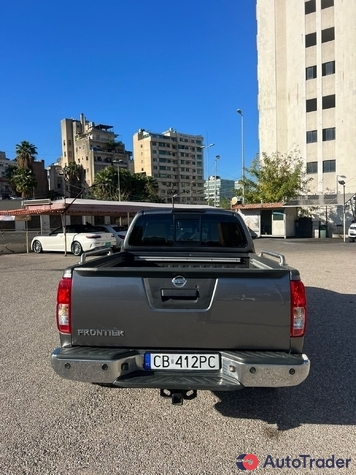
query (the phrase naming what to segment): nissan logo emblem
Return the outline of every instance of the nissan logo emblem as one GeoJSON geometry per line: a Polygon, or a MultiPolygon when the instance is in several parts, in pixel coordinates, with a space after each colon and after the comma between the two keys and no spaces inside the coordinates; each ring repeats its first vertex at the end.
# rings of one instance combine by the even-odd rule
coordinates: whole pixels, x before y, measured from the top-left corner
{"type": "Polygon", "coordinates": [[[172,279],[172,282],[175,287],[179,287],[180,288],[185,286],[187,282],[187,280],[184,276],[180,275],[178,275],[172,279]]]}

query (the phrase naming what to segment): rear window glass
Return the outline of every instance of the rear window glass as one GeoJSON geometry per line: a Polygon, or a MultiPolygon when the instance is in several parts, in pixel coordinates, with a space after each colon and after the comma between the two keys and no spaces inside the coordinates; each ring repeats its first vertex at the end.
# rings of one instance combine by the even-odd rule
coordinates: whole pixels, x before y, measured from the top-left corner
{"type": "Polygon", "coordinates": [[[159,215],[157,217],[141,215],[137,220],[130,234],[129,241],[129,246],[161,246],[165,247],[178,246],[227,247],[245,247],[247,243],[244,232],[238,220],[232,216],[223,216],[203,215],[199,216],[159,215]]]}

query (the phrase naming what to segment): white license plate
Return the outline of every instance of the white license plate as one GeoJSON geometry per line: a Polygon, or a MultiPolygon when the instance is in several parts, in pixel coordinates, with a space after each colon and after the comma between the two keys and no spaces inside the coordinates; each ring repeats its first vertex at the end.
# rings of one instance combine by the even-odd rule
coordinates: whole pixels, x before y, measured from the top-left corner
{"type": "Polygon", "coordinates": [[[149,370],[203,370],[220,370],[220,354],[194,354],[188,353],[190,354],[181,353],[183,354],[163,353],[145,353],[144,358],[144,369],[149,370]]]}

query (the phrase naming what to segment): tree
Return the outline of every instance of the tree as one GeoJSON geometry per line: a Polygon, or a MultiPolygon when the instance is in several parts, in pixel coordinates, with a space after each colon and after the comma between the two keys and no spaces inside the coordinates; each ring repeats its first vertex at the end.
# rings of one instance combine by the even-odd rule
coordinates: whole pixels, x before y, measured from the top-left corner
{"type": "Polygon", "coordinates": [[[95,199],[102,200],[110,201],[114,200],[118,200],[118,178],[117,169],[111,166],[107,166],[101,171],[96,174],[95,177],[93,186],[91,190],[91,194],[95,199]]]}
{"type": "Polygon", "coordinates": [[[35,188],[37,187],[36,179],[32,171],[28,169],[17,167],[13,167],[13,171],[12,171],[10,183],[15,189],[17,193],[21,194],[21,197],[24,199],[32,196],[35,188]]]}
{"type": "Polygon", "coordinates": [[[231,208],[231,200],[225,197],[221,197],[220,202],[219,208],[220,207],[222,209],[226,209],[230,210],[231,208]]]}
{"type": "Polygon", "coordinates": [[[312,178],[306,178],[303,159],[296,153],[289,155],[285,155],[276,153],[269,156],[262,153],[262,157],[258,157],[253,160],[250,168],[245,168],[246,174],[244,180],[240,180],[240,187],[235,192],[238,197],[244,195],[244,203],[269,203],[286,201],[308,191],[307,187],[312,178]]]}
{"type": "Polygon", "coordinates": [[[19,168],[32,170],[33,166],[33,163],[35,159],[35,155],[37,155],[37,147],[27,141],[22,141],[21,143],[16,145],[16,157],[17,165],[19,168]]]}
{"type": "Polygon", "coordinates": [[[74,197],[78,195],[83,188],[84,176],[84,169],[82,165],[75,162],[70,162],[63,168],[64,178],[68,182],[69,186],[69,193],[70,197],[74,197]]]}
{"type": "Polygon", "coordinates": [[[117,167],[112,167],[108,166],[96,174],[94,181],[94,185],[91,191],[91,195],[96,199],[103,200],[114,201],[139,201],[162,202],[158,195],[158,185],[156,180],[151,177],[147,177],[143,174],[132,174],[125,168],[119,168],[119,173],[117,167]],[[120,197],[119,194],[119,187],[120,189],[120,197]]]}

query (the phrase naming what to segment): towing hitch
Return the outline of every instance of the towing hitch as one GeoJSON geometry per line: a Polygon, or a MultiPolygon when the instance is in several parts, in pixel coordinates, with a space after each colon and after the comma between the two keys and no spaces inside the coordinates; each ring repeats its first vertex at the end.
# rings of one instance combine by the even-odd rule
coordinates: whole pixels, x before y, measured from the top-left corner
{"type": "Polygon", "coordinates": [[[174,405],[183,405],[183,401],[184,399],[189,400],[191,400],[197,397],[197,390],[179,390],[165,389],[161,389],[160,392],[160,396],[164,398],[171,398],[173,406],[174,405]]]}

